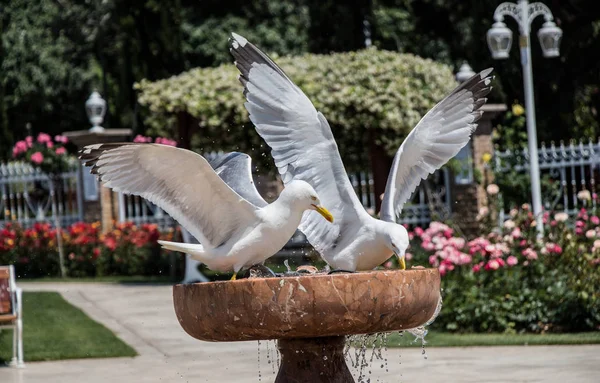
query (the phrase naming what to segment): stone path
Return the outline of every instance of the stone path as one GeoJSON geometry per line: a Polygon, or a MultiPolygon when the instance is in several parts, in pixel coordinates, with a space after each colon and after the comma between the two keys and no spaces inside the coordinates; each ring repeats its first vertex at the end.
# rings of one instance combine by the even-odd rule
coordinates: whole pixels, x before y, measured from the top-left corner
{"type": "MultiPolygon", "coordinates": [[[[64,284],[30,283],[22,285],[26,291],[52,290],[61,292],[68,301],[84,310],[92,318],[102,323],[137,350],[140,355],[134,358],[96,359],[53,362],[28,363],[25,369],[0,368],[0,383],[13,383],[138,382],[195,382],[242,383],[259,381],[258,342],[216,343],[201,342],[192,339],[179,327],[173,310],[170,286],[139,286],[107,284],[64,284]]],[[[384,372],[379,361],[372,366],[371,382],[561,382],[600,382],[600,345],[593,346],[442,348],[427,349],[428,359],[424,359],[419,349],[394,349],[387,352],[389,372],[384,372]]],[[[260,370],[261,382],[274,382],[273,364],[267,364],[267,354],[275,356],[273,342],[262,342],[260,370]]]]}

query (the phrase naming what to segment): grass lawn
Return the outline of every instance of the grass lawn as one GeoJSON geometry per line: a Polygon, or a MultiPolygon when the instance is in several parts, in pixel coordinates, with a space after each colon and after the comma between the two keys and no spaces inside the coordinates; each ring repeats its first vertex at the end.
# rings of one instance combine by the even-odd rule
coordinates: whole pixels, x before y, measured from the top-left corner
{"type": "MultiPolygon", "coordinates": [[[[23,319],[24,323],[23,336],[25,361],[36,361],[83,358],[118,357],[132,357],[137,355],[135,350],[115,336],[109,329],[91,319],[79,309],[66,302],[59,293],[52,292],[23,292],[23,319]]],[[[12,332],[4,329],[0,335],[0,361],[8,361],[12,356],[12,332]]]]}
{"type": "MultiPolygon", "coordinates": [[[[498,346],[539,345],[593,344],[600,344],[600,332],[552,334],[459,334],[439,332],[434,330],[429,332],[426,338],[426,347],[450,347],[473,346],[498,346]]],[[[415,337],[407,332],[401,337],[397,332],[388,336],[388,347],[421,347],[421,341],[413,342],[415,337]]]]}

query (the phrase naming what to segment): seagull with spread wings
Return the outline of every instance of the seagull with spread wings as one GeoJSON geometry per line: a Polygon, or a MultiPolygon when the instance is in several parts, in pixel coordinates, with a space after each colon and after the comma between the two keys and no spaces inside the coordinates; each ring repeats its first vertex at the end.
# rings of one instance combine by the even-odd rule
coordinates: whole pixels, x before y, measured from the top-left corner
{"type": "Polygon", "coordinates": [[[232,185],[241,192],[236,192],[221,179],[205,158],[191,151],[159,144],[113,143],[86,146],[80,153],[80,157],[105,186],[117,191],[140,196],[159,206],[174,218],[201,243],[193,244],[159,241],[164,248],[183,252],[204,263],[211,269],[219,271],[234,271],[233,280],[240,270],[263,262],[282,248],[295,232],[305,210],[314,210],[332,223],[333,217],[320,203],[317,193],[307,182],[300,180],[287,183],[277,200],[270,204],[260,203],[261,198],[251,182],[250,164],[234,167],[216,167],[238,181],[232,185]]]}
{"type": "Polygon", "coordinates": [[[427,113],[410,133],[396,153],[388,178],[379,220],[370,216],[361,204],[349,181],[330,127],[323,114],[317,111],[309,99],[267,55],[240,35],[232,33],[230,50],[240,73],[239,79],[244,87],[245,106],[258,133],[272,149],[272,157],[285,185],[301,179],[311,184],[336,218],[334,225],[325,225],[313,211],[305,213],[299,228],[322,257],[335,269],[351,271],[373,269],[395,254],[405,269],[404,255],[409,244],[407,230],[395,220],[420,182],[457,154],[468,142],[482,114],[481,107],[487,101],[485,97],[491,90],[491,69],[484,70],[460,85],[427,113]]]}

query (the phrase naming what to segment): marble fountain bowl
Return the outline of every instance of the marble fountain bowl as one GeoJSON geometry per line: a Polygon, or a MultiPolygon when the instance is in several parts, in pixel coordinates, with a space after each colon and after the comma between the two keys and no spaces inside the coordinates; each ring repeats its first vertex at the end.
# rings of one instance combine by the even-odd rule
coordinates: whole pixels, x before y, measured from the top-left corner
{"type": "Polygon", "coordinates": [[[409,270],[381,270],[348,274],[323,274],[269,278],[257,278],[210,282],[174,286],[173,292],[175,311],[180,324],[185,331],[194,338],[205,341],[239,341],[276,339],[282,356],[280,369],[275,382],[354,382],[344,360],[343,351],[345,336],[349,335],[408,330],[423,325],[433,318],[440,299],[440,276],[437,269],[413,269],[409,270]]]}

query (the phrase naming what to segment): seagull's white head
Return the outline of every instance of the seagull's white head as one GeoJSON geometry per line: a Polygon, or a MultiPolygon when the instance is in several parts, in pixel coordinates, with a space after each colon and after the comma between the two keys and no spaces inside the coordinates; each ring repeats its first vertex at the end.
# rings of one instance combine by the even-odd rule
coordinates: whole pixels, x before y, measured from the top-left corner
{"type": "Polygon", "coordinates": [[[326,208],[321,205],[320,200],[316,192],[312,186],[306,182],[301,180],[294,180],[287,184],[281,194],[281,197],[298,208],[303,210],[315,210],[331,223],[334,219],[332,215],[326,208]]]}
{"type": "Polygon", "coordinates": [[[405,266],[404,258],[406,250],[409,245],[409,238],[408,233],[405,227],[399,224],[386,222],[385,229],[385,239],[387,247],[397,256],[401,265],[404,270],[405,266]]]}

